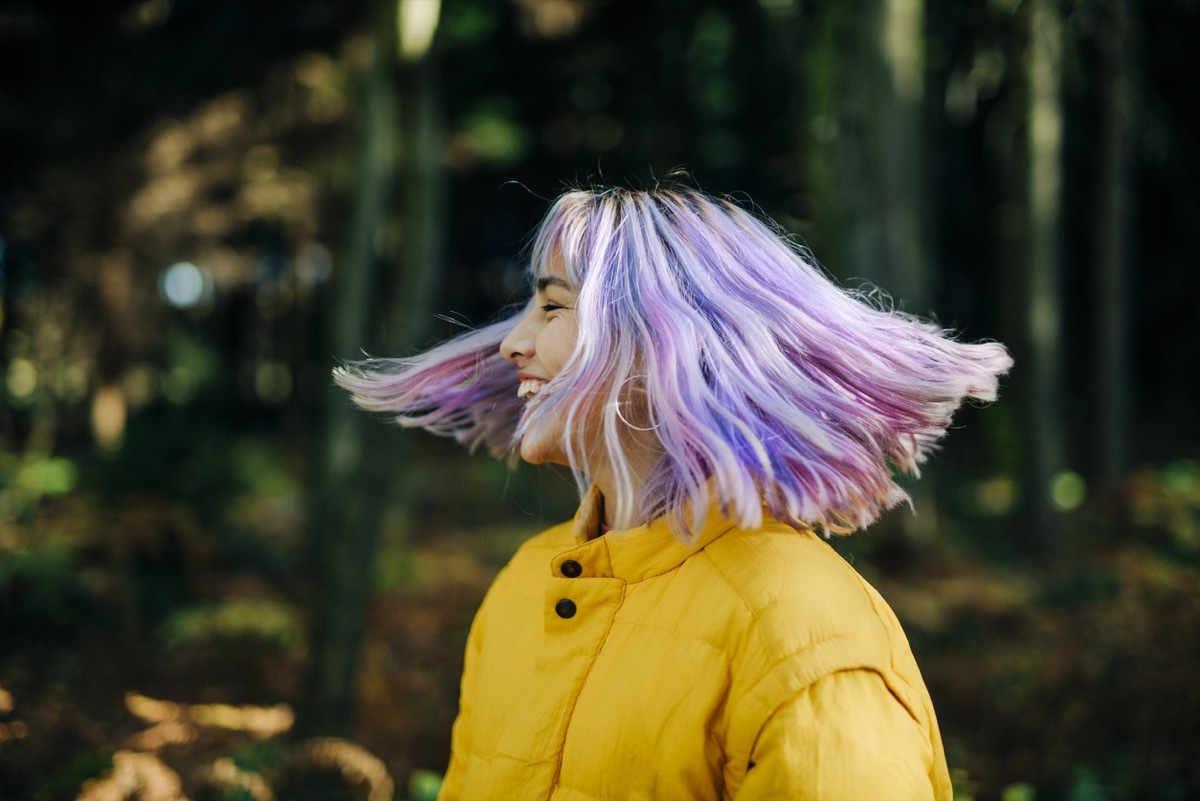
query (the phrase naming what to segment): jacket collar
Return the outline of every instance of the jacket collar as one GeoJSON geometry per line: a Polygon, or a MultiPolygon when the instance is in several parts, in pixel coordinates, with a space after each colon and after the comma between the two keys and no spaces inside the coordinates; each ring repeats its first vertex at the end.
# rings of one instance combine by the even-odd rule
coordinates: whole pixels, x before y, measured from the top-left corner
{"type": "Polygon", "coordinates": [[[668,572],[724,534],[736,528],[737,524],[724,513],[718,500],[714,498],[704,527],[696,533],[692,544],[685,544],[672,535],[666,515],[647,524],[626,530],[611,530],[603,536],[591,539],[600,527],[602,497],[598,489],[593,485],[586,494],[574,521],[573,534],[574,548],[555,557],[553,567],[556,574],[563,560],[573,559],[584,565],[584,575],[616,578],[632,583],[668,572]]]}

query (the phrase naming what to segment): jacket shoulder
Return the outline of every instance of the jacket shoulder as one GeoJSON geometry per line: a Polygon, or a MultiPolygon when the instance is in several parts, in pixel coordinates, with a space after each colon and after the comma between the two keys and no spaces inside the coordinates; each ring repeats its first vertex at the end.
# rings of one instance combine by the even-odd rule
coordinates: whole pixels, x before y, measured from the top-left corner
{"type": "Polygon", "coordinates": [[[735,530],[710,544],[702,553],[722,584],[739,599],[765,649],[780,656],[801,652],[826,643],[853,641],[874,651],[885,664],[899,628],[892,613],[878,594],[831,546],[812,533],[800,532],[769,520],[760,530],[735,530]]]}

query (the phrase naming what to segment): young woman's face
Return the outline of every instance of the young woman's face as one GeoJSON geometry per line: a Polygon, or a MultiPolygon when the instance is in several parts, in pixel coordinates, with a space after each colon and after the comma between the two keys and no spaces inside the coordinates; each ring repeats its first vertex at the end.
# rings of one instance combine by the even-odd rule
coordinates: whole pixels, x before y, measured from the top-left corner
{"type": "MultiPolygon", "coordinates": [[[[575,309],[578,293],[563,276],[563,271],[554,270],[539,279],[533,305],[500,344],[501,356],[517,365],[520,382],[518,389],[519,396],[532,403],[546,383],[558,374],[574,352],[579,332],[575,309]]],[[[563,443],[563,430],[560,421],[548,421],[535,431],[528,432],[520,444],[521,457],[530,463],[551,462],[567,464],[563,443]]]]}

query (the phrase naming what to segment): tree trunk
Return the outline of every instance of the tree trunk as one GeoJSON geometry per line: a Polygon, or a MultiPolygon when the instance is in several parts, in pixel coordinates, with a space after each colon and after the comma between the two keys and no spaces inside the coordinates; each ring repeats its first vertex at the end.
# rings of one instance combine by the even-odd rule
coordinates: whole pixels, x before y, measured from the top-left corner
{"type": "MultiPolygon", "coordinates": [[[[888,76],[887,90],[881,94],[879,125],[876,129],[880,204],[887,264],[886,286],[902,308],[921,316],[928,316],[933,302],[934,272],[929,245],[930,193],[922,118],[924,113],[924,0],[886,0],[878,44],[888,76]]],[[[910,486],[914,513],[900,516],[902,550],[932,542],[939,531],[934,483],[930,475],[910,486]]]]}
{"type": "Polygon", "coordinates": [[[882,5],[875,3],[861,4],[829,3],[816,6],[799,20],[808,32],[801,54],[800,71],[808,99],[805,134],[807,159],[803,167],[812,196],[813,242],[817,254],[841,280],[863,279],[883,286],[889,274],[880,197],[874,132],[880,120],[877,91],[888,77],[879,49],[882,5]]]}
{"type": "MultiPolygon", "coordinates": [[[[363,85],[361,166],[346,255],[339,275],[331,331],[334,356],[345,361],[361,358],[364,349],[376,355],[394,355],[413,351],[425,327],[441,229],[441,135],[429,64],[417,62],[403,69],[397,65],[397,0],[375,0],[372,57],[363,85]]],[[[352,407],[345,395],[334,389],[330,398],[312,520],[312,553],[315,585],[311,673],[299,730],[306,735],[344,735],[351,714],[354,680],[372,589],[372,563],[386,509],[396,499],[392,491],[406,465],[407,439],[401,431],[352,407]]]]}
{"type": "Polygon", "coordinates": [[[1064,418],[1061,407],[1062,370],[1061,271],[1063,144],[1063,21],[1055,0],[1031,0],[1029,5],[1028,36],[1025,61],[1027,165],[1026,204],[1027,210],[1025,336],[1027,341],[1026,402],[1028,468],[1025,497],[1034,546],[1044,551],[1058,550],[1061,521],[1049,498],[1053,480],[1064,464],[1064,418]]]}
{"type": "Polygon", "coordinates": [[[1099,40],[1101,49],[1103,98],[1101,114],[1097,220],[1095,246],[1099,282],[1092,395],[1098,402],[1096,461],[1099,479],[1108,482],[1118,479],[1129,466],[1130,383],[1130,348],[1129,269],[1132,210],[1132,121],[1134,112],[1130,71],[1132,33],[1127,0],[1110,0],[1099,40]]]}
{"type": "Polygon", "coordinates": [[[880,47],[888,75],[887,90],[881,94],[881,113],[876,131],[880,184],[880,205],[888,264],[887,287],[907,310],[922,316],[928,315],[933,298],[928,226],[929,221],[926,140],[922,123],[924,99],[924,0],[887,0],[880,35],[880,47]]]}
{"type": "Polygon", "coordinates": [[[830,3],[819,6],[814,19],[804,19],[816,32],[806,44],[802,68],[810,100],[808,119],[809,158],[805,168],[814,199],[812,211],[819,239],[834,271],[845,278],[864,278],[890,291],[903,306],[917,313],[927,313],[931,296],[926,205],[927,195],[922,110],[924,96],[923,51],[923,0],[888,0],[882,3],[858,4],[830,3]]]}
{"type": "MultiPolygon", "coordinates": [[[[816,11],[815,38],[809,42],[803,68],[811,99],[809,163],[805,166],[813,193],[814,240],[824,240],[832,270],[845,280],[864,279],[887,290],[901,309],[928,316],[933,296],[928,227],[928,187],[922,122],[924,97],[924,0],[888,0],[869,4],[828,3],[816,11]]],[[[902,551],[936,536],[937,519],[931,482],[927,479],[912,486],[916,514],[899,517],[900,530],[888,547],[902,551]]]]}

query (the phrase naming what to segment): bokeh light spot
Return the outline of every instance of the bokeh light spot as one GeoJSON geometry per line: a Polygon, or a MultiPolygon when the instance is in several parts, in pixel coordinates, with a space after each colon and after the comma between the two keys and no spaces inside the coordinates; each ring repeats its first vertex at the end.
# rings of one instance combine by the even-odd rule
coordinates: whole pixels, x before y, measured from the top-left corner
{"type": "Polygon", "coordinates": [[[997,516],[1002,516],[1011,512],[1017,501],[1018,494],[1015,482],[1008,478],[1000,476],[981,481],[976,486],[976,499],[979,509],[986,514],[997,516]]]}
{"type": "Polygon", "coordinates": [[[12,361],[6,375],[6,385],[9,393],[15,398],[21,400],[29,398],[36,389],[38,381],[38,372],[34,364],[30,360],[17,358],[12,361]]]}
{"type": "Polygon", "coordinates": [[[166,302],[175,307],[183,309],[193,308],[206,299],[211,287],[211,277],[203,269],[192,263],[180,261],[173,264],[166,269],[160,278],[159,285],[160,294],[166,302]]]}
{"type": "Polygon", "coordinates": [[[92,428],[95,440],[100,447],[107,449],[114,448],[120,442],[125,428],[128,412],[127,400],[120,386],[108,385],[100,388],[93,397],[91,415],[92,428]]]}
{"type": "Polygon", "coordinates": [[[1080,506],[1086,498],[1087,489],[1085,479],[1079,474],[1073,471],[1065,470],[1056,474],[1051,481],[1050,488],[1050,498],[1054,507],[1060,511],[1070,511],[1080,506]]]}

